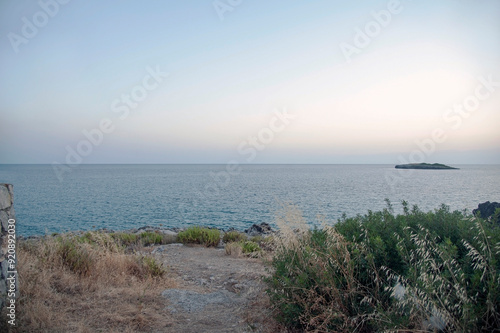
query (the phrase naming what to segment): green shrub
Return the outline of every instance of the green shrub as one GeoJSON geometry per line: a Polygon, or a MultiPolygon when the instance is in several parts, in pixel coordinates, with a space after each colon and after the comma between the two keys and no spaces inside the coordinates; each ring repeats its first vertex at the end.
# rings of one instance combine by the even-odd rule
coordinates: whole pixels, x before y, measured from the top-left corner
{"type": "Polygon", "coordinates": [[[498,238],[498,230],[488,229],[483,221],[473,218],[468,220],[475,235],[471,240],[462,240],[462,244],[467,250],[464,258],[460,258],[457,247],[448,237],[443,241],[437,237],[433,237],[427,229],[421,227],[415,232],[408,229],[410,241],[416,248],[409,249],[403,238],[399,238],[398,246],[404,259],[411,268],[405,276],[398,275],[387,269],[388,280],[393,284],[386,288],[391,291],[398,314],[413,319],[413,328],[424,323],[425,329],[459,332],[490,332],[500,328],[500,242],[492,243],[491,239],[498,238]]]}
{"type": "Polygon", "coordinates": [[[333,227],[299,233],[288,233],[280,241],[272,262],[272,275],[266,279],[269,287],[267,291],[275,310],[276,318],[292,328],[308,331],[374,331],[391,330],[414,331],[431,329],[449,332],[490,332],[500,328],[500,227],[472,218],[464,212],[452,212],[444,205],[433,211],[425,213],[414,206],[410,209],[407,203],[403,201],[403,214],[395,215],[389,202],[387,208],[379,212],[371,212],[351,218],[344,217],[333,227]]]}
{"type": "Polygon", "coordinates": [[[242,241],[247,239],[246,235],[240,232],[236,231],[231,231],[224,233],[224,234],[222,239],[224,243],[237,242],[242,241]]]}
{"type": "Polygon", "coordinates": [[[141,241],[144,246],[154,245],[159,244],[163,244],[163,234],[147,231],[148,232],[144,232],[139,235],[141,241]]]}
{"type": "Polygon", "coordinates": [[[255,242],[251,241],[243,241],[242,243],[241,241],[242,248],[242,252],[246,254],[251,253],[257,252],[261,251],[260,245],[255,242]]]}
{"type": "Polygon", "coordinates": [[[266,279],[269,287],[267,292],[276,310],[277,319],[294,329],[310,331],[328,332],[347,332],[356,330],[365,331],[371,328],[367,319],[374,316],[377,304],[377,295],[372,294],[369,289],[360,282],[360,276],[363,269],[368,272],[374,281],[378,276],[378,271],[364,259],[368,256],[361,247],[348,241],[333,228],[329,228],[322,230],[313,230],[301,236],[294,242],[279,246],[275,253],[272,263],[274,274],[266,279]]]}
{"type": "Polygon", "coordinates": [[[195,244],[201,244],[207,246],[207,247],[212,246],[217,246],[220,241],[220,231],[216,229],[203,228],[198,226],[192,226],[183,231],[179,232],[178,236],[178,240],[183,243],[186,244],[190,243],[195,244]]]}

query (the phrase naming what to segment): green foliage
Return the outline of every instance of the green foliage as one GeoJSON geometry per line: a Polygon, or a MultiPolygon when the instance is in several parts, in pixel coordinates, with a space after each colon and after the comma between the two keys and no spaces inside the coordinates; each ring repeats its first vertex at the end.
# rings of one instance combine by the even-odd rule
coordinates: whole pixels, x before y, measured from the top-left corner
{"type": "Polygon", "coordinates": [[[201,244],[207,246],[207,247],[214,246],[214,247],[218,245],[220,241],[220,231],[216,229],[205,228],[197,226],[192,226],[183,231],[179,232],[178,236],[178,240],[185,244],[193,243],[191,244],[201,244]]]}
{"type": "Polygon", "coordinates": [[[89,275],[94,264],[94,259],[91,254],[91,253],[85,245],[71,240],[67,238],[60,238],[58,244],[57,252],[61,259],[63,265],[76,274],[84,276],[89,275]]]}
{"type": "Polygon", "coordinates": [[[153,232],[151,232],[147,231],[149,232],[144,232],[139,235],[142,243],[145,246],[160,244],[163,244],[163,235],[159,233],[153,232]]]}
{"type": "Polygon", "coordinates": [[[429,231],[422,227],[416,231],[412,231],[407,228],[410,238],[410,244],[414,245],[415,249],[408,249],[405,241],[401,237],[398,246],[402,255],[410,268],[404,277],[387,270],[388,279],[394,283],[386,287],[394,297],[397,313],[407,317],[413,317],[418,319],[414,326],[424,323],[425,328],[431,330],[436,329],[457,332],[475,332],[479,326],[484,332],[500,327],[499,284],[496,260],[494,254],[488,250],[490,243],[486,235],[481,221],[471,220],[472,228],[476,230],[478,236],[474,237],[476,247],[463,239],[463,244],[468,250],[466,257],[459,261],[457,247],[447,238],[443,241],[430,235],[429,231]],[[485,299],[481,300],[482,304],[489,304],[494,306],[477,306],[478,300],[482,295],[485,299]],[[481,318],[497,318],[492,322],[485,321],[481,318]]]}
{"type": "Polygon", "coordinates": [[[176,239],[171,236],[167,235],[160,232],[146,231],[139,234],[123,233],[114,233],[110,234],[113,239],[124,247],[136,245],[141,246],[147,246],[172,243],[176,239]]]}
{"type": "Polygon", "coordinates": [[[248,256],[255,256],[259,254],[262,250],[258,243],[251,241],[246,240],[246,241],[233,242],[227,243],[225,244],[225,248],[226,254],[231,255],[239,256],[242,254],[244,254],[248,256]]]}
{"type": "Polygon", "coordinates": [[[243,241],[241,242],[242,248],[242,252],[246,254],[250,253],[257,252],[261,251],[260,245],[255,242],[251,241],[243,241]]]}
{"type": "Polygon", "coordinates": [[[148,256],[144,256],[146,257],[142,257],[141,263],[146,270],[146,274],[152,277],[163,277],[163,276],[166,272],[165,268],[164,268],[162,263],[158,263],[156,259],[154,257],[148,256]]]}
{"type": "Polygon", "coordinates": [[[247,239],[246,235],[243,234],[243,233],[236,231],[229,231],[224,234],[222,239],[224,243],[237,242],[242,241],[247,239]]]}
{"type": "Polygon", "coordinates": [[[266,280],[269,287],[267,291],[275,309],[276,317],[287,325],[296,329],[308,331],[346,331],[416,330],[427,329],[451,332],[488,332],[500,329],[500,228],[457,211],[452,212],[444,205],[433,211],[425,213],[403,201],[403,214],[395,215],[389,201],[388,207],[381,212],[371,212],[351,218],[344,217],[333,227],[311,230],[291,242],[285,242],[277,248],[272,263],[272,275],[266,280]]]}
{"type": "Polygon", "coordinates": [[[332,228],[328,228],[321,230],[312,230],[305,234],[292,245],[279,246],[272,261],[274,271],[273,275],[266,279],[269,286],[267,292],[276,310],[277,319],[291,327],[302,331],[337,332],[349,332],[358,329],[362,331],[373,329],[367,319],[374,315],[377,304],[377,295],[371,294],[371,290],[361,283],[362,274],[368,272],[372,281],[377,281],[378,276],[377,271],[370,266],[371,260],[367,259],[367,254],[363,247],[350,242],[332,228]]]}

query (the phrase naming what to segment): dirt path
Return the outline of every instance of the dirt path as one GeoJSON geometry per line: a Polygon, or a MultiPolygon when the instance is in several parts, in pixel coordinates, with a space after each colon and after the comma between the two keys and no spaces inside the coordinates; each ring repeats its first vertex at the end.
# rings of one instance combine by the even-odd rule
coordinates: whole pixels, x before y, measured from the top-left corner
{"type": "Polygon", "coordinates": [[[228,256],[223,249],[188,246],[180,244],[171,244],[154,248],[153,252],[164,264],[168,270],[168,274],[176,280],[178,288],[165,290],[162,294],[166,299],[167,308],[173,317],[172,324],[165,332],[277,332],[277,326],[270,316],[267,297],[264,292],[265,286],[261,278],[267,274],[264,264],[261,259],[239,258],[228,256]]]}

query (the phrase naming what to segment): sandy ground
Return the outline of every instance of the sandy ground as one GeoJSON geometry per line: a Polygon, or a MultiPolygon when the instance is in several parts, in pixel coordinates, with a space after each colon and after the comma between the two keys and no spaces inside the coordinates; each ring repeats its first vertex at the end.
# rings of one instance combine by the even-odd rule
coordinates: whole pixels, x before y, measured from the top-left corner
{"type": "Polygon", "coordinates": [[[186,246],[179,243],[153,247],[152,253],[163,262],[167,270],[169,277],[175,279],[177,287],[173,289],[168,289],[163,292],[166,308],[172,316],[171,324],[157,332],[280,332],[280,328],[271,317],[268,299],[264,291],[266,287],[261,278],[268,274],[264,262],[260,259],[242,257],[238,258],[226,255],[224,249],[195,246],[186,246]]]}

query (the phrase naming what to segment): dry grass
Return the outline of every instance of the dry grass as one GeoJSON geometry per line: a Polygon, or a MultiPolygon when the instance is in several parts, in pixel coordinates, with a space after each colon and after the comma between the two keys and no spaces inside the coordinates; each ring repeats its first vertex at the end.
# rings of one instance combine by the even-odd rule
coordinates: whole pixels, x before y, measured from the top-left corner
{"type": "Polygon", "coordinates": [[[232,243],[227,243],[225,246],[225,250],[226,254],[236,258],[241,257],[243,253],[243,250],[241,244],[237,242],[230,242],[232,243]]]}
{"type": "Polygon", "coordinates": [[[117,245],[109,235],[94,233],[96,243],[80,243],[74,238],[69,240],[68,236],[60,238],[48,237],[40,241],[22,243],[19,252],[18,268],[20,288],[20,294],[18,312],[18,326],[12,332],[133,332],[140,331],[144,332],[161,329],[170,324],[169,314],[164,310],[165,302],[160,292],[169,287],[175,287],[174,282],[164,275],[158,274],[157,267],[151,267],[152,260],[132,254],[125,254],[121,246],[117,245]],[[74,258],[85,258],[84,263],[74,258]]]}
{"type": "Polygon", "coordinates": [[[280,202],[281,209],[276,212],[276,223],[280,232],[276,238],[278,246],[289,248],[293,248],[299,244],[300,240],[309,230],[307,222],[303,216],[302,212],[297,206],[290,203],[280,202]]]}

